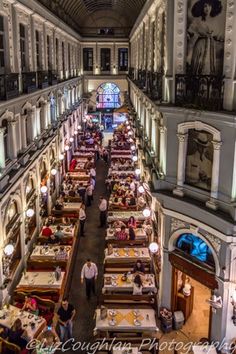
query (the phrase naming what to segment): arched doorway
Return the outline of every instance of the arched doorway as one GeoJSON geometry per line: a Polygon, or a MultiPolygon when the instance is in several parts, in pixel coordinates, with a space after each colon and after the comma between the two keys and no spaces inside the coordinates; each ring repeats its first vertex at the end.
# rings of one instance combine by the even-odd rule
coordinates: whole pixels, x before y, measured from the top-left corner
{"type": "Polygon", "coordinates": [[[184,315],[185,321],[183,332],[195,340],[202,338],[202,337],[209,338],[210,334],[212,313],[211,309],[207,301],[218,287],[217,281],[215,277],[218,270],[218,266],[215,252],[208,241],[203,235],[191,233],[188,229],[179,230],[178,235],[173,234],[170,240],[171,246],[169,243],[170,249],[169,260],[172,266],[172,296],[171,303],[172,311],[182,311],[184,315]]]}

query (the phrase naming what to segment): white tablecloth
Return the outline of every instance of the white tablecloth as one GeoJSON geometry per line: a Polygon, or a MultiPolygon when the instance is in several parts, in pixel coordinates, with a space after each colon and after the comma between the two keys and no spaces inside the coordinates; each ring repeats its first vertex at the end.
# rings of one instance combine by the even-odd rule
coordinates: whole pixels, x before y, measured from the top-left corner
{"type": "Polygon", "coordinates": [[[111,222],[117,220],[128,220],[132,215],[137,220],[145,220],[145,218],[143,215],[142,211],[115,211],[111,212],[108,212],[108,222],[111,222]]]}
{"type": "Polygon", "coordinates": [[[149,262],[152,260],[151,259],[148,248],[144,247],[139,247],[141,248],[113,248],[113,250],[112,254],[108,255],[108,251],[106,248],[105,253],[105,261],[108,262],[119,262],[128,262],[132,261],[134,262],[138,259],[139,259],[145,262],[149,262]],[[134,250],[134,252],[132,251],[130,250],[134,250]],[[119,253],[121,252],[122,254],[119,253]]]}
{"type": "MultiPolygon", "coordinates": [[[[117,324],[113,325],[109,325],[110,319],[109,315],[106,319],[102,320],[101,321],[100,314],[100,309],[96,309],[96,328],[97,330],[106,331],[110,331],[114,332],[115,330],[133,332],[131,331],[140,332],[144,331],[147,332],[151,332],[158,331],[158,329],[155,316],[155,311],[152,309],[139,309],[139,319],[141,319],[141,323],[138,327],[133,323],[132,323],[125,317],[128,316],[134,310],[130,309],[115,309],[113,310],[118,312],[123,318],[122,320],[117,322],[117,324]]],[[[108,310],[108,314],[109,312],[111,310],[108,310]]]]}
{"type": "Polygon", "coordinates": [[[62,285],[64,276],[65,276],[65,272],[61,272],[61,278],[57,281],[55,278],[54,272],[36,272],[32,271],[34,272],[26,272],[26,275],[22,275],[22,277],[17,287],[45,288],[53,288],[60,289],[62,285]]]}
{"type": "Polygon", "coordinates": [[[9,309],[0,310],[0,317],[2,317],[5,313],[6,317],[7,318],[0,318],[0,325],[9,329],[10,329],[17,318],[20,318],[22,322],[23,328],[27,331],[27,335],[28,335],[30,339],[32,339],[39,334],[40,331],[46,326],[46,322],[45,319],[39,316],[36,316],[26,311],[20,311],[20,309],[14,306],[10,305],[9,309]],[[33,328],[31,327],[30,323],[35,323],[35,327],[33,328]]]}
{"type": "MultiPolygon", "coordinates": [[[[104,274],[104,283],[103,292],[118,292],[123,291],[132,292],[133,290],[133,279],[134,275],[133,274],[129,276],[128,277],[128,281],[121,281],[121,278],[123,274],[112,274],[108,273],[110,274],[104,274]],[[105,279],[111,277],[111,284],[108,285],[105,280],[105,279]]],[[[156,292],[155,279],[153,274],[147,274],[142,278],[143,284],[143,292],[156,292]]]]}
{"type": "MultiPolygon", "coordinates": [[[[146,239],[147,236],[145,230],[142,228],[136,228],[135,230],[134,228],[136,239],[140,240],[141,239],[146,239]]],[[[115,228],[108,228],[107,230],[107,234],[106,239],[109,240],[114,240],[115,238],[115,233],[120,231],[122,229],[118,228],[114,229],[115,228]]],[[[129,229],[127,228],[126,227],[126,231],[127,235],[129,233],[129,229]]]]}
{"type": "MultiPolygon", "coordinates": [[[[56,255],[58,252],[60,248],[60,246],[51,246],[47,247],[47,249],[43,246],[41,246],[37,245],[34,249],[30,257],[31,260],[54,260],[56,259],[56,255]]],[[[67,246],[63,248],[67,251],[67,258],[68,260],[71,250],[71,246],[67,246]]]]}
{"type": "Polygon", "coordinates": [[[82,203],[78,202],[80,203],[72,202],[68,202],[70,203],[64,203],[63,206],[63,210],[66,211],[75,211],[73,210],[79,211],[80,208],[82,203]]]}

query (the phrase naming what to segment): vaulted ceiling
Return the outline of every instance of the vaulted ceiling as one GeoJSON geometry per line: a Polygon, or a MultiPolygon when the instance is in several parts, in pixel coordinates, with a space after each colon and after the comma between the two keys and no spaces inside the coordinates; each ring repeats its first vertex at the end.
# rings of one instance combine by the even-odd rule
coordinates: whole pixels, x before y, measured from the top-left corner
{"type": "Polygon", "coordinates": [[[134,24],[146,0],[49,0],[37,0],[45,6],[62,20],[82,35],[89,36],[97,35],[100,28],[113,28],[114,34],[117,37],[124,37],[128,35],[134,24]]]}

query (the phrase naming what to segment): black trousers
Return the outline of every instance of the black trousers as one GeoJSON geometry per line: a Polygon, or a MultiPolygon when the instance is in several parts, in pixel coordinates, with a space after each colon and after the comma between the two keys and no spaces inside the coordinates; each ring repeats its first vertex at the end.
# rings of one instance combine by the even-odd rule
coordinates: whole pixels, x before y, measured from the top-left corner
{"type": "Polygon", "coordinates": [[[85,220],[80,220],[80,236],[84,236],[84,230],[85,220]]]}
{"type": "Polygon", "coordinates": [[[91,195],[92,196],[88,195],[87,196],[87,206],[91,206],[92,203],[91,203],[93,199],[93,196],[91,195]]]}
{"type": "Polygon", "coordinates": [[[100,226],[102,227],[106,226],[107,216],[107,211],[100,211],[100,226]]]}
{"type": "Polygon", "coordinates": [[[90,279],[85,278],[86,291],[86,295],[88,299],[89,299],[91,295],[91,291],[95,296],[95,279],[94,277],[90,279]]]}

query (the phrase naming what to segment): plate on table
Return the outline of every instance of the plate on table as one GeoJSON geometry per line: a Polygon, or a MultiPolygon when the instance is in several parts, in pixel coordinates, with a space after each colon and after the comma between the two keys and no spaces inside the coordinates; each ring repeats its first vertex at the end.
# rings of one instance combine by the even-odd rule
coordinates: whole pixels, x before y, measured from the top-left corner
{"type": "Polygon", "coordinates": [[[139,320],[135,319],[134,321],[134,325],[137,326],[141,326],[141,322],[139,320]]]}
{"type": "Polygon", "coordinates": [[[109,325],[111,326],[115,326],[116,324],[116,320],[113,319],[109,321],[109,325]]]}
{"type": "Polygon", "coordinates": [[[110,316],[115,316],[117,313],[117,311],[115,310],[110,310],[109,313],[110,316]]]}

